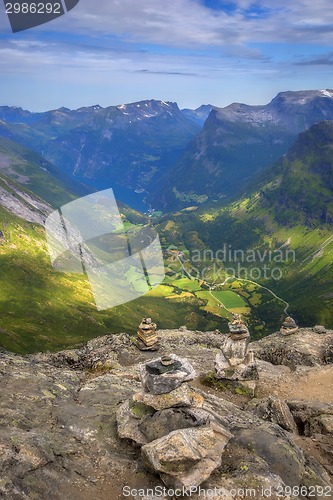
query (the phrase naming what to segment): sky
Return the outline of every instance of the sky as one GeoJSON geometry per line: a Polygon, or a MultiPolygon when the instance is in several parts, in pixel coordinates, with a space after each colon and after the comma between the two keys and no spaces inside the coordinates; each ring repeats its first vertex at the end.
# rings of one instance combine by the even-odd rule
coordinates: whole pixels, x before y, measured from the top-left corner
{"type": "Polygon", "coordinates": [[[5,12],[4,3],[0,1],[0,105],[18,106],[31,111],[43,111],[64,106],[71,109],[98,104],[104,107],[148,99],[158,99],[177,102],[180,108],[196,108],[204,103],[222,107],[234,102],[243,102],[249,104],[266,104],[280,91],[333,88],[333,12],[331,0],[97,0],[82,0],[67,14],[41,26],[13,34],[5,12]]]}

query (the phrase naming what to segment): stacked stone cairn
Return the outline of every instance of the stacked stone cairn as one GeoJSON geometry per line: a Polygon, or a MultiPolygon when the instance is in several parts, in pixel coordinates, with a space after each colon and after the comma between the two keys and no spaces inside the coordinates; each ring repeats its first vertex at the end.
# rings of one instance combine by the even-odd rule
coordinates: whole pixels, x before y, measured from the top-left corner
{"type": "Polygon", "coordinates": [[[119,437],[129,439],[136,445],[141,446],[141,454],[145,465],[152,473],[158,473],[166,486],[175,489],[179,488],[188,491],[192,487],[197,487],[210,476],[215,469],[221,465],[223,450],[232,436],[228,430],[215,420],[215,417],[203,409],[204,398],[190,387],[187,382],[195,377],[195,371],[187,359],[171,354],[152,360],[140,366],[140,376],[143,389],[133,395],[131,399],[121,404],[117,411],[117,426],[119,437]]]}
{"type": "MultiPolygon", "coordinates": [[[[227,337],[220,351],[216,356],[215,365],[216,378],[228,381],[253,381],[259,378],[253,351],[248,351],[250,336],[249,330],[242,320],[240,315],[233,313],[233,320],[228,323],[230,333],[227,337]]],[[[248,386],[254,389],[253,384],[248,386]]]]}
{"type": "Polygon", "coordinates": [[[158,339],[156,331],[157,325],[153,323],[151,318],[143,318],[138,328],[137,333],[137,338],[135,341],[136,346],[141,350],[157,350],[159,347],[158,339]]]}
{"type": "Polygon", "coordinates": [[[285,336],[287,336],[296,333],[298,330],[299,329],[294,319],[289,316],[285,318],[280,329],[280,333],[285,336]]]}

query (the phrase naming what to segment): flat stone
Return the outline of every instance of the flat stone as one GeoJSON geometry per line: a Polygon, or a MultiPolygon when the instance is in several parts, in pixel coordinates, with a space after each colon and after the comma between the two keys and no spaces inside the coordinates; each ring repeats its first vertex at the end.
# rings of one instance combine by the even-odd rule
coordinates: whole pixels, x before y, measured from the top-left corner
{"type": "Polygon", "coordinates": [[[211,423],[210,426],[204,427],[187,428],[174,431],[163,437],[143,446],[141,452],[143,460],[148,469],[154,472],[158,472],[162,480],[168,488],[183,488],[187,491],[192,487],[197,487],[208,478],[215,469],[221,465],[223,451],[226,445],[232,436],[226,428],[211,423]]]}
{"type": "Polygon", "coordinates": [[[230,338],[233,340],[240,340],[245,339],[250,337],[250,336],[249,332],[236,333],[230,332],[230,338]]]}
{"type": "Polygon", "coordinates": [[[125,439],[129,439],[135,443],[139,445],[143,445],[149,442],[146,437],[142,432],[139,427],[140,420],[134,417],[130,409],[130,402],[127,400],[118,407],[116,414],[117,429],[119,437],[125,439]]]}
{"type": "Polygon", "coordinates": [[[154,345],[148,346],[140,339],[138,338],[133,338],[132,341],[135,346],[141,351],[157,351],[160,347],[160,343],[157,341],[154,345]]]}
{"type": "Polygon", "coordinates": [[[298,434],[298,429],[292,414],[286,402],[275,397],[271,396],[270,397],[258,400],[254,398],[247,406],[247,410],[251,410],[258,416],[263,419],[277,424],[284,429],[291,433],[298,434]]]}
{"type": "Polygon", "coordinates": [[[205,425],[210,422],[210,414],[204,410],[189,408],[171,408],[156,412],[154,415],[145,417],[139,425],[140,430],[147,438],[149,442],[160,438],[174,431],[179,429],[197,427],[205,425]]]}
{"type": "Polygon", "coordinates": [[[140,375],[143,386],[145,390],[153,394],[165,394],[170,392],[180,386],[182,383],[193,379],[196,374],[192,366],[186,358],[181,358],[174,354],[169,355],[175,362],[176,369],[174,369],[165,373],[151,373],[154,369],[159,370],[161,365],[160,358],[155,359],[147,363],[140,366],[140,375]]]}
{"type": "Polygon", "coordinates": [[[297,326],[292,328],[282,326],[280,330],[280,333],[285,336],[291,335],[297,332],[300,329],[297,326]]]}
{"type": "Polygon", "coordinates": [[[146,391],[138,392],[133,395],[133,401],[140,402],[152,407],[157,410],[161,410],[174,407],[188,407],[193,406],[198,408],[202,406],[204,401],[203,397],[191,389],[188,385],[184,383],[179,387],[168,393],[162,394],[156,394],[156,395],[146,391]]]}

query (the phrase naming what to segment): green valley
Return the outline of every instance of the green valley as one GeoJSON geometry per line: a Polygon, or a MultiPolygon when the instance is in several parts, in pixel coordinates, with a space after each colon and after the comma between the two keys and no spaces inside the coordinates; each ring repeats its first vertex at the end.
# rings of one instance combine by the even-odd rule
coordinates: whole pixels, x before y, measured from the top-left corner
{"type": "MultiPolygon", "coordinates": [[[[126,331],[134,334],[142,318],[151,316],[160,328],[174,328],[185,324],[189,329],[206,331],[217,329],[224,331],[233,313],[242,314],[254,338],[260,338],[277,330],[285,314],[292,314],[300,324],[322,324],[333,327],[333,238],[332,234],[333,214],[333,122],[320,122],[301,134],[285,156],[247,185],[243,192],[227,202],[217,198],[203,204],[194,195],[190,205],[174,213],[144,215],[120,203],[125,229],[133,231],[152,224],[159,234],[164,256],[166,275],[163,283],[135,301],[102,311],[97,311],[86,275],[61,273],[51,266],[46,243],[43,222],[52,209],[88,192],[86,188],[69,179],[54,166],[37,153],[7,138],[0,138],[0,312],[1,346],[13,351],[28,352],[65,348],[106,333],[126,331]]],[[[138,292],[143,291],[140,273],[132,266],[126,275],[138,292]]],[[[102,258],[109,240],[107,236],[95,244],[96,255],[102,258]]],[[[115,236],[121,241],[121,232],[115,236]]]]}
{"type": "Polygon", "coordinates": [[[333,142],[333,122],[321,122],[300,135],[286,156],[248,188],[242,196],[228,204],[212,203],[202,207],[193,207],[181,210],[170,217],[166,216],[159,221],[159,228],[165,242],[171,242],[185,257],[187,269],[195,268],[195,274],[204,277],[211,286],[220,285],[222,293],[231,289],[233,283],[238,283],[237,293],[243,297],[251,308],[249,322],[257,332],[269,333],[277,329],[282,316],[287,312],[293,314],[301,324],[321,323],[333,327],[333,265],[332,261],[333,241],[332,233],[333,209],[332,184],[333,160],[332,152],[333,142]],[[251,295],[253,286],[257,292],[251,295]]]}

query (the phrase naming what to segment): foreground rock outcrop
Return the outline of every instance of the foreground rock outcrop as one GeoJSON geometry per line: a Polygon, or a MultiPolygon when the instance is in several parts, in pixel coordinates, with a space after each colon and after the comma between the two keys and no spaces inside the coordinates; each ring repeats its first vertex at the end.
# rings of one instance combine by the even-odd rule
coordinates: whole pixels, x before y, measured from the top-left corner
{"type": "Polygon", "coordinates": [[[140,368],[140,374],[143,390],[133,395],[132,399],[122,404],[117,411],[117,429],[120,437],[131,439],[136,444],[142,445],[141,452],[144,463],[149,471],[159,474],[163,482],[166,486],[175,490],[179,489],[186,492],[201,485],[221,463],[223,452],[232,435],[228,430],[217,422],[216,418],[202,408],[205,399],[190,388],[187,383],[195,377],[195,371],[187,359],[172,355],[165,355],[160,358],[142,364],[140,368]]]}
{"type": "MultiPolygon", "coordinates": [[[[140,403],[150,407],[140,379],[140,366],[154,359],[157,353],[137,349],[127,334],[113,335],[95,339],[80,348],[53,354],[41,354],[22,356],[1,352],[0,357],[1,400],[0,411],[0,497],[11,500],[31,499],[70,500],[82,499],[115,500],[123,498],[123,487],[145,490],[163,485],[159,476],[148,471],[146,459],[164,473],[158,452],[173,449],[174,432],[178,431],[177,447],[183,439],[210,443],[212,437],[206,425],[208,417],[232,435],[224,450],[221,465],[200,485],[204,489],[224,489],[226,499],[243,498],[240,489],[253,486],[257,498],[265,498],[263,491],[269,487],[270,498],[303,498],[277,495],[289,486],[312,488],[310,498],[323,499],[319,487],[326,488],[326,498],[332,498],[332,459],[333,455],[332,430],[332,400],[326,399],[330,378],[325,379],[325,392],[307,401],[311,391],[304,392],[302,397],[292,389],[308,377],[329,377],[332,361],[328,353],[333,343],[333,332],[317,333],[309,329],[299,329],[297,333],[284,337],[278,334],[251,344],[259,359],[257,363],[259,377],[255,402],[246,396],[222,392],[218,388],[202,386],[201,375],[213,370],[215,357],[225,342],[226,334],[192,332],[184,330],[158,331],[161,356],[173,352],[189,361],[198,375],[176,387],[170,408],[161,399],[149,414],[140,415],[140,403]],[[145,437],[136,449],[132,444],[137,438],[119,438],[116,423],[116,412],[124,405],[124,417],[130,413],[129,401],[136,404],[140,435],[145,437]],[[148,446],[153,440],[160,442],[156,452],[148,446]],[[140,446],[146,447],[146,453],[141,454],[140,446]],[[270,395],[277,400],[267,402],[270,395]]],[[[192,446],[200,456],[201,448],[192,446]]],[[[150,493],[144,498],[154,500],[150,493]]],[[[199,500],[198,493],[191,497],[199,500]]]]}

